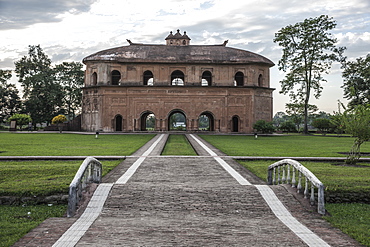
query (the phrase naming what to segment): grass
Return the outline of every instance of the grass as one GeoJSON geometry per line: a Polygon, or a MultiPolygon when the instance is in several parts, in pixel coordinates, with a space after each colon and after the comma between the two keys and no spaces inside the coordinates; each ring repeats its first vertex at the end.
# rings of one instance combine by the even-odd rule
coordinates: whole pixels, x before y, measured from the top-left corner
{"type": "MultiPolygon", "coordinates": [[[[339,157],[344,156],[337,152],[348,152],[352,146],[353,138],[347,137],[302,136],[297,135],[289,136],[260,136],[256,139],[252,136],[220,136],[202,135],[201,137],[208,141],[213,145],[228,155],[235,156],[269,156],[306,157],[339,157]]],[[[326,195],[333,193],[346,194],[344,193],[370,195],[370,164],[362,163],[363,167],[338,166],[323,162],[302,162],[302,164],[315,174],[326,186],[326,195]]],[[[347,234],[352,237],[365,246],[370,246],[370,204],[354,203],[350,204],[344,203],[326,203],[326,209],[332,216],[324,216],[333,226],[337,227],[347,234]]],[[[260,160],[258,161],[238,161],[244,166],[259,177],[266,181],[267,173],[267,167],[274,162],[260,160]]],[[[370,147],[369,143],[364,143],[361,148],[361,152],[370,152],[370,147]]]]}
{"type": "MultiPolygon", "coordinates": [[[[236,135],[238,136],[222,135],[199,135],[204,139],[230,156],[273,156],[282,157],[286,156],[293,157],[346,157],[338,152],[347,152],[351,149],[354,139],[350,137],[339,137],[317,136],[290,135],[276,136],[260,136],[256,139],[252,136],[236,135]]],[[[364,143],[361,147],[361,152],[370,152],[370,143],[364,143]]]]}
{"type": "Polygon", "coordinates": [[[165,147],[162,153],[162,155],[176,155],[193,156],[197,155],[196,153],[186,138],[185,135],[171,134],[169,137],[165,147]]]}
{"type": "Polygon", "coordinates": [[[105,155],[120,156],[130,155],[152,138],[154,137],[154,134],[129,135],[100,135],[96,140],[95,135],[72,134],[62,133],[64,134],[48,133],[14,133],[0,132],[0,155],[5,156],[103,156],[105,155]]]}
{"type": "Polygon", "coordinates": [[[326,209],[330,212],[331,216],[323,216],[328,221],[334,226],[340,229],[345,233],[357,240],[362,244],[366,246],[370,246],[370,206],[369,204],[350,203],[346,204],[326,204],[326,209]]]}
{"type": "Polygon", "coordinates": [[[6,206],[0,205],[0,247],[10,246],[20,239],[24,235],[32,229],[37,226],[46,219],[50,217],[61,217],[65,214],[67,206],[65,205],[54,205],[50,206],[46,205],[30,206],[6,206]]]}
{"type": "MultiPolygon", "coordinates": [[[[0,196],[8,195],[17,196],[44,196],[62,193],[67,194],[69,186],[82,162],[83,161],[20,161],[22,162],[14,161],[2,161],[0,164],[0,196]]],[[[103,168],[103,176],[120,163],[120,161],[101,161],[103,168]]]]}

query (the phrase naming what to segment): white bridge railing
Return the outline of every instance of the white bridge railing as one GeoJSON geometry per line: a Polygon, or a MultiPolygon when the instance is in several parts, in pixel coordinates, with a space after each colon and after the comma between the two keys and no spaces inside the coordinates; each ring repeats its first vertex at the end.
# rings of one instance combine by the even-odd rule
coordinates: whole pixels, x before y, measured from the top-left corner
{"type": "Polygon", "coordinates": [[[317,201],[318,209],[318,213],[325,215],[324,189],[324,184],[310,171],[305,167],[297,161],[290,159],[285,159],[280,161],[276,162],[268,167],[268,184],[272,185],[279,184],[291,184],[292,186],[297,188],[297,193],[303,193],[305,198],[308,198],[310,193],[310,201],[311,205],[315,205],[315,186],[317,189],[317,193],[318,197],[317,201]],[[303,176],[305,180],[305,185],[303,191],[302,180],[303,176]],[[309,187],[311,187],[310,192],[309,191],[309,187]]]}
{"type": "Polygon", "coordinates": [[[86,187],[88,183],[101,183],[102,177],[102,164],[96,159],[92,157],[87,157],[83,162],[80,167],[71,183],[69,187],[69,195],[68,204],[67,217],[73,217],[76,211],[78,204],[82,197],[82,192],[86,187]]]}

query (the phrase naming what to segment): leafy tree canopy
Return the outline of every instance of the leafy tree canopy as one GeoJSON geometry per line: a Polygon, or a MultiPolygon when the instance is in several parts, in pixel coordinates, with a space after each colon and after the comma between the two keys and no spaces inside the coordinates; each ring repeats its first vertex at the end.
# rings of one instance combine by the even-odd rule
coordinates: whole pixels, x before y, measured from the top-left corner
{"type": "Polygon", "coordinates": [[[17,125],[21,127],[19,128],[22,129],[22,126],[25,125],[30,124],[28,123],[32,122],[32,118],[29,115],[25,114],[15,114],[11,116],[8,120],[9,121],[16,121],[17,125]]]}
{"type": "Polygon", "coordinates": [[[288,93],[294,103],[304,103],[304,132],[308,134],[307,122],[308,124],[308,106],[311,93],[317,98],[319,98],[323,88],[321,83],[325,81],[322,75],[328,73],[333,61],[343,61],[342,55],[345,49],[344,47],[336,48],[335,43],[338,41],[330,35],[329,31],[335,28],[336,24],[334,20],[326,15],[322,15],[318,17],[306,19],[302,22],[297,23],[293,25],[289,25],[279,30],[275,35],[274,42],[279,44],[283,49],[283,54],[278,64],[280,70],[286,72],[286,78],[280,81],[282,88],[281,93],[286,94],[288,93]]]}
{"type": "Polygon", "coordinates": [[[356,59],[356,61],[350,62],[346,62],[343,67],[344,67],[343,75],[344,83],[342,87],[344,90],[344,97],[349,100],[350,100],[349,105],[351,107],[361,104],[370,104],[370,54],[368,54],[365,59],[361,57],[356,59]]]}
{"type": "Polygon", "coordinates": [[[19,97],[19,93],[18,90],[15,85],[7,82],[12,76],[11,71],[9,70],[1,70],[0,68],[0,123],[3,123],[7,118],[15,113],[20,111],[21,107],[21,101],[19,97]]]}

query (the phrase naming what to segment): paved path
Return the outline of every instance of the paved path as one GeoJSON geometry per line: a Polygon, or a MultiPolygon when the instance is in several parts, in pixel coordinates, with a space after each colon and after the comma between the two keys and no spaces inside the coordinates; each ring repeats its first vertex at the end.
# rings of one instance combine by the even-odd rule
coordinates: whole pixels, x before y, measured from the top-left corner
{"type": "Polygon", "coordinates": [[[104,178],[103,183],[99,185],[83,214],[79,218],[59,219],[50,219],[14,246],[52,246],[96,246],[331,246],[358,246],[358,244],[336,229],[331,228],[328,223],[315,213],[309,212],[282,186],[267,186],[259,179],[231,159],[223,158],[224,154],[204,142],[194,135],[187,135],[200,157],[159,157],[167,136],[163,134],[153,139],[131,157],[129,157],[104,178]],[[60,227],[55,231],[55,225],[57,221],[60,227]],[[37,237],[42,244],[37,245],[37,237]]]}

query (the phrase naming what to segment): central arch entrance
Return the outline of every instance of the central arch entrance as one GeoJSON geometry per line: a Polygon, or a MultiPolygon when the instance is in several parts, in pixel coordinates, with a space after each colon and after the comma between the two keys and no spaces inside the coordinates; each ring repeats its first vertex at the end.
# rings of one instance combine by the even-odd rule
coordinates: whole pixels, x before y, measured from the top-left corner
{"type": "Polygon", "coordinates": [[[169,114],[168,119],[168,130],[171,131],[186,131],[187,128],[186,123],[186,116],[184,112],[180,110],[174,110],[169,114]]]}

